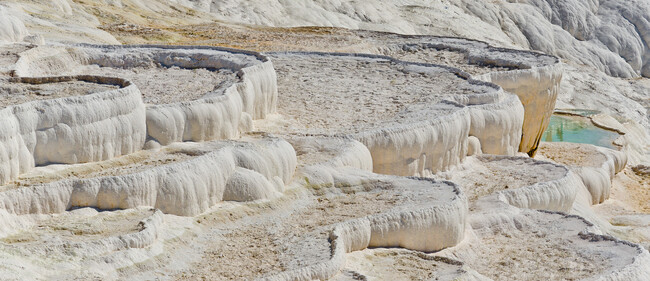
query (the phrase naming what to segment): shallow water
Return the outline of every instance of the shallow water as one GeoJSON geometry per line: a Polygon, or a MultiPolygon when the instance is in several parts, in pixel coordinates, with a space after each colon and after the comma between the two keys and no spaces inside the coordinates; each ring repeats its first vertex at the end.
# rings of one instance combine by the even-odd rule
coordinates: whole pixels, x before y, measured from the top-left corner
{"type": "Polygon", "coordinates": [[[620,135],[614,132],[602,129],[593,125],[589,119],[583,117],[573,116],[557,115],[553,114],[551,118],[549,125],[543,135],[541,140],[548,142],[561,142],[584,143],[590,144],[613,149],[618,149],[613,143],[620,135]]]}

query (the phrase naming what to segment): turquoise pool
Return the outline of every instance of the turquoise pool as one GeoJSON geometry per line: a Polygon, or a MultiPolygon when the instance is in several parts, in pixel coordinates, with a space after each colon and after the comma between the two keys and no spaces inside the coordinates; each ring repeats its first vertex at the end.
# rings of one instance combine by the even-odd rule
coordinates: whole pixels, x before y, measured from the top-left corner
{"type": "Polygon", "coordinates": [[[612,149],[616,149],[617,147],[613,145],[613,141],[617,139],[620,135],[617,133],[599,128],[592,124],[590,120],[584,117],[563,115],[559,115],[553,114],[551,118],[549,125],[544,133],[542,137],[542,141],[551,142],[561,142],[584,143],[591,144],[612,149]]]}

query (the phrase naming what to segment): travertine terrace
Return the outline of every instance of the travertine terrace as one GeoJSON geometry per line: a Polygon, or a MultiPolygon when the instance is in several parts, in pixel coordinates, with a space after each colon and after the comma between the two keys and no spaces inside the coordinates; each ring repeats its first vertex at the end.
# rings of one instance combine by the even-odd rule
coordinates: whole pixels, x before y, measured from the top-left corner
{"type": "Polygon", "coordinates": [[[616,150],[585,144],[540,142],[556,107],[564,67],[558,57],[537,52],[494,47],[485,42],[455,37],[403,35],[360,30],[350,31],[350,41],[362,40],[371,52],[320,52],[289,49],[261,52],[213,46],[58,44],[45,44],[41,37],[29,35],[19,17],[0,17],[13,28],[0,30],[0,142],[0,279],[16,280],[83,279],[118,280],[356,280],[381,279],[478,280],[650,280],[649,216],[620,207],[631,200],[621,191],[632,185],[642,194],[647,181],[646,150],[647,133],[641,124],[603,114],[590,117],[596,126],[619,133],[616,150]]]}

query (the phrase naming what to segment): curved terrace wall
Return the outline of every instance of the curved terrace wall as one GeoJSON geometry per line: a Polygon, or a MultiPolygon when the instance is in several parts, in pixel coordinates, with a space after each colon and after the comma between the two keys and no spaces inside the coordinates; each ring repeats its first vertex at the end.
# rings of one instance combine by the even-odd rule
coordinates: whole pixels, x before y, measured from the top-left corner
{"type": "Polygon", "coordinates": [[[33,78],[14,78],[14,80],[26,83],[46,83],[76,80],[98,83],[105,83],[119,85],[121,89],[87,95],[36,101],[10,106],[0,110],[0,141],[3,147],[0,158],[0,183],[5,183],[37,165],[53,163],[63,163],[67,164],[99,161],[140,150],[146,137],[145,128],[145,109],[138,88],[126,80],[113,78],[89,76],[73,76],[67,77],[33,78]]]}
{"type": "Polygon", "coordinates": [[[70,49],[35,49],[22,53],[17,65],[16,74],[22,76],[41,75],[81,65],[92,64],[107,67],[117,67],[126,68],[158,64],[164,67],[219,69],[226,68],[237,72],[238,81],[215,90],[196,100],[168,104],[147,106],[147,128],[148,136],[164,145],[174,142],[185,141],[200,141],[237,138],[240,133],[250,130],[250,122],[254,119],[263,119],[267,114],[275,112],[277,104],[277,88],[276,75],[271,62],[266,56],[254,52],[227,48],[200,46],[134,45],[125,46],[105,45],[78,45],[70,49]]]}
{"type": "Polygon", "coordinates": [[[101,209],[124,209],[142,206],[149,206],[159,209],[165,213],[186,216],[193,216],[224,200],[224,193],[234,194],[235,198],[227,198],[233,200],[240,198],[244,201],[272,198],[284,191],[284,185],[291,181],[296,165],[295,151],[288,142],[276,139],[271,139],[253,144],[224,144],[216,150],[189,160],[151,168],[137,173],[84,179],[68,179],[45,184],[13,189],[0,193],[0,207],[14,214],[36,214],[59,213],[74,207],[93,207],[101,209]],[[233,185],[230,181],[240,172],[241,168],[250,170],[243,182],[233,185]]]}
{"type": "Polygon", "coordinates": [[[362,54],[307,52],[293,52],[289,53],[271,53],[275,55],[324,56],[383,60],[403,66],[417,72],[432,69],[446,71],[453,74],[470,87],[483,87],[487,93],[465,93],[461,95],[455,95],[443,91],[430,94],[434,96],[439,96],[441,101],[433,104],[419,103],[399,113],[394,119],[382,120],[386,125],[377,128],[365,129],[349,135],[366,145],[372,154],[374,172],[379,173],[405,176],[426,175],[434,172],[446,170],[462,161],[467,154],[467,141],[469,136],[475,136],[481,143],[482,151],[488,153],[511,154],[516,153],[521,136],[524,111],[516,96],[503,91],[496,85],[486,82],[471,79],[468,74],[457,68],[424,63],[405,62],[386,56],[362,54]]]}
{"type": "Polygon", "coordinates": [[[448,37],[405,35],[379,32],[386,37],[393,40],[389,44],[409,49],[426,48],[442,50],[447,50],[464,54],[468,65],[503,68],[495,71],[486,70],[473,78],[493,83],[501,86],[505,91],[517,94],[524,108],[523,130],[518,150],[533,156],[539,144],[540,139],[550,120],[555,104],[559,89],[559,85],[562,78],[562,68],[560,64],[560,60],[556,57],[536,52],[493,47],[484,42],[468,39],[448,37]]]}

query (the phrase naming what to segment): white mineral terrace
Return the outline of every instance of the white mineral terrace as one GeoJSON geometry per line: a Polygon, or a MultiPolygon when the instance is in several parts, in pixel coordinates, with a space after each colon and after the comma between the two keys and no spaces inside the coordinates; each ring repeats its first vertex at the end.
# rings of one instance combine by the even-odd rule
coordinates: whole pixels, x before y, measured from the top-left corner
{"type": "MultiPolygon", "coordinates": [[[[634,224],[634,233],[642,233],[648,217],[600,215],[615,192],[613,182],[639,144],[629,138],[621,139],[620,152],[583,144],[539,143],[552,114],[562,73],[557,58],[537,53],[494,48],[482,42],[457,38],[402,36],[373,32],[385,56],[344,53],[281,52],[267,54],[208,46],[123,45],[125,46],[0,44],[0,279],[207,280],[366,280],[370,279],[517,280],[650,280],[650,257],[642,234],[624,236],[633,242],[621,240],[614,222],[634,224]]],[[[635,132],[616,121],[600,118],[602,125],[635,132]]]]}
{"type": "Polygon", "coordinates": [[[280,104],[278,110],[284,119],[272,122],[262,121],[257,123],[260,128],[279,133],[303,133],[348,135],[364,143],[373,154],[374,172],[407,176],[420,175],[447,169],[461,161],[467,155],[468,137],[479,138],[481,151],[500,154],[515,154],[519,145],[523,115],[521,104],[515,96],[504,92],[495,85],[468,79],[468,75],[457,69],[433,65],[403,62],[386,57],[343,54],[295,53],[273,54],[274,64],[278,73],[279,98],[287,101],[280,104]],[[314,72],[308,76],[303,75],[310,70],[314,72]]]}
{"type": "Polygon", "coordinates": [[[512,50],[492,47],[483,42],[454,38],[423,36],[406,36],[394,34],[383,34],[382,40],[385,47],[381,49],[382,53],[402,60],[427,62],[437,64],[444,64],[460,68],[471,74],[473,78],[494,83],[500,86],[505,90],[518,96],[525,109],[522,138],[518,151],[534,155],[543,132],[548,125],[556,100],[562,75],[558,58],[539,53],[512,50]]]}

